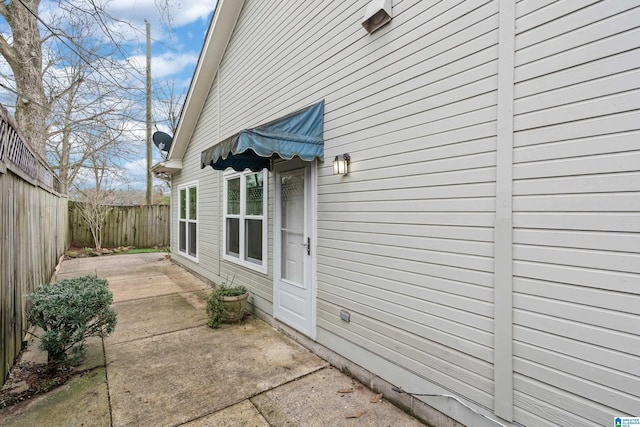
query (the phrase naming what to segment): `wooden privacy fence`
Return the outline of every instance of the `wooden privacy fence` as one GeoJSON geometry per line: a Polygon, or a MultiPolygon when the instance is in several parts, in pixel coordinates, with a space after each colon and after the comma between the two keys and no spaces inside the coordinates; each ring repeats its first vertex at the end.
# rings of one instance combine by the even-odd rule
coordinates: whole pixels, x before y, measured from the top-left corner
{"type": "MultiPolygon", "coordinates": [[[[139,248],[146,248],[169,245],[170,231],[170,205],[145,205],[143,206],[111,206],[102,230],[102,247],[109,247],[133,246],[139,248]]],[[[81,216],[81,202],[69,202],[69,230],[72,244],[85,247],[93,247],[94,243],[90,229],[81,216]]]]}
{"type": "Polygon", "coordinates": [[[68,213],[68,198],[59,193],[60,186],[56,176],[20,137],[15,123],[4,107],[0,106],[0,310],[0,377],[3,383],[21,348],[28,325],[26,319],[26,296],[35,290],[38,285],[49,282],[59,259],[68,245],[67,223],[68,213]]]}

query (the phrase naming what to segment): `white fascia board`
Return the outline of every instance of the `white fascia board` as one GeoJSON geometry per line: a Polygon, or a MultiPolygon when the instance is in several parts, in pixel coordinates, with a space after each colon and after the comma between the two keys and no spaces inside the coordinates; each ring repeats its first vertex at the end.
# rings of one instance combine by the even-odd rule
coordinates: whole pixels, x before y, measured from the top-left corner
{"type": "Polygon", "coordinates": [[[219,0],[209,29],[207,33],[203,47],[186,99],[168,157],[169,160],[182,159],[193,133],[209,93],[211,87],[243,6],[245,0],[219,0]]]}
{"type": "Polygon", "coordinates": [[[171,173],[179,171],[182,169],[182,159],[170,159],[170,160],[163,162],[158,163],[154,165],[151,169],[152,172],[160,172],[171,173]]]}

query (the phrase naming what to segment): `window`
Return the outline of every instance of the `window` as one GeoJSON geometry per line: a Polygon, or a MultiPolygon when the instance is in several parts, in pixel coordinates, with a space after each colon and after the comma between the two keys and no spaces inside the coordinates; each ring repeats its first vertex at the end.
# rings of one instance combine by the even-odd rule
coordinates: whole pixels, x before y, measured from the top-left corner
{"type": "Polygon", "coordinates": [[[229,260],[263,272],[267,269],[266,251],[267,235],[266,206],[267,194],[266,175],[265,171],[257,172],[246,171],[240,173],[236,172],[225,174],[224,183],[224,237],[224,258],[229,260]]]}
{"type": "Polygon", "coordinates": [[[179,188],[179,251],[191,257],[197,258],[197,185],[190,184],[179,188]]]}

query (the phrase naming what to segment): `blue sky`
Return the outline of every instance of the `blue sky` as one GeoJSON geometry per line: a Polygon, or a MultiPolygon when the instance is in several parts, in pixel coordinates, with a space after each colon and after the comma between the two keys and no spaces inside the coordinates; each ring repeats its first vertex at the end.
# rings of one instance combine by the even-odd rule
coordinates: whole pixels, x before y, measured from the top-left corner
{"type": "MultiPolygon", "coordinates": [[[[124,23],[118,30],[129,41],[124,48],[129,63],[134,64],[139,71],[138,81],[143,83],[146,60],[146,45],[145,20],[151,24],[152,56],[151,67],[154,87],[165,87],[172,81],[176,93],[185,93],[188,89],[217,0],[111,0],[105,4],[107,13],[114,18],[124,23]],[[167,3],[165,9],[160,11],[157,4],[167,3]]],[[[134,130],[134,138],[130,145],[137,154],[121,164],[124,173],[115,175],[111,184],[118,188],[144,189],[146,185],[146,177],[145,130],[143,121],[131,125],[134,130]]],[[[55,10],[56,6],[55,0],[42,0],[40,6],[40,16],[46,21],[48,15],[47,10],[55,10]]],[[[15,94],[0,88],[0,102],[13,103],[15,94]]],[[[162,160],[159,152],[154,145],[153,150],[154,163],[162,160]]],[[[7,76],[8,65],[0,59],[0,67],[7,76]]],[[[154,108],[154,121],[161,119],[154,108]]],[[[168,131],[167,127],[159,124],[161,130],[168,131]]],[[[153,98],[157,98],[161,94],[155,93],[153,98]]],[[[0,22],[0,28],[7,22],[0,22]]]]}
{"type": "MultiPolygon", "coordinates": [[[[138,31],[131,30],[131,36],[138,41],[136,45],[131,45],[131,61],[138,63],[142,69],[146,61],[145,19],[151,24],[152,53],[151,70],[155,86],[161,85],[165,82],[173,81],[176,92],[185,94],[188,89],[217,0],[206,1],[202,0],[188,1],[170,0],[170,8],[162,13],[157,9],[156,0],[112,0],[109,4],[109,11],[112,16],[128,23],[138,31]]],[[[122,187],[144,189],[146,184],[146,159],[142,152],[140,158],[123,164],[124,174],[122,187]]],[[[159,152],[154,145],[153,150],[154,163],[162,160],[159,152]]],[[[161,126],[162,130],[169,131],[161,126]]]]}

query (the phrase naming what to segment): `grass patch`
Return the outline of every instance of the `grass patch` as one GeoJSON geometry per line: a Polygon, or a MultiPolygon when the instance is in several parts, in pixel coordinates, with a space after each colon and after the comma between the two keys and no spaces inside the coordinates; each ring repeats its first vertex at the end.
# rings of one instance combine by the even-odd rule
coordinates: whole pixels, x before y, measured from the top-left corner
{"type": "Polygon", "coordinates": [[[168,248],[164,247],[158,247],[154,248],[133,248],[129,249],[126,251],[121,252],[118,254],[136,254],[153,253],[164,252],[168,252],[168,248]]]}

